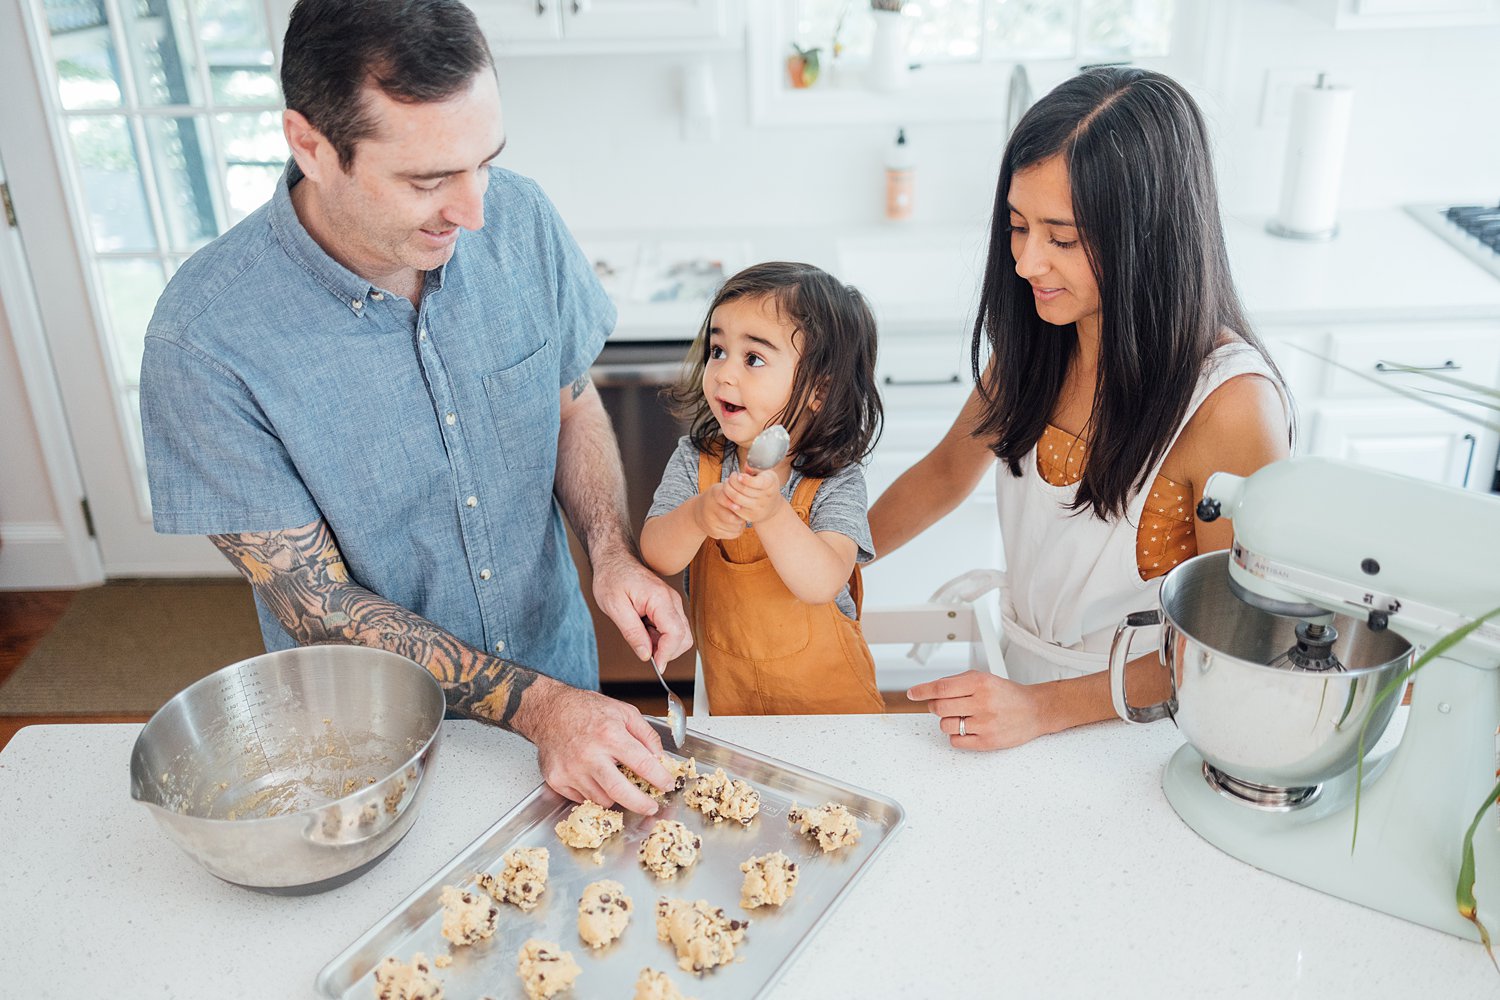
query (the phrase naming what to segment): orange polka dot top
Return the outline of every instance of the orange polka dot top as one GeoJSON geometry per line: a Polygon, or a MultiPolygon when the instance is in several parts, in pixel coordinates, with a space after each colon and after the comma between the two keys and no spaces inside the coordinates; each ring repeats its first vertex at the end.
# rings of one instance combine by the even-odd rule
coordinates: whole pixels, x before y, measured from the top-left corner
{"type": "MultiPolygon", "coordinates": [[[[1158,474],[1150,485],[1137,534],[1137,566],[1142,580],[1150,580],[1163,575],[1175,566],[1197,554],[1196,538],[1191,512],[1192,502],[1189,488],[1158,474]]],[[[1050,424],[1045,428],[1037,447],[1038,472],[1046,483],[1060,487],[1072,485],[1082,478],[1088,448],[1080,439],[1050,424]]]]}

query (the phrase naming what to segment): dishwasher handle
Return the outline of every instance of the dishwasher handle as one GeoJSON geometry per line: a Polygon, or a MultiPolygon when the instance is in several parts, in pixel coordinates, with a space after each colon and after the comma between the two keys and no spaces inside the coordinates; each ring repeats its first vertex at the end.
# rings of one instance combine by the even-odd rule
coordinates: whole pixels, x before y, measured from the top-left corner
{"type": "Polygon", "coordinates": [[[684,365],[680,362],[608,362],[594,365],[590,370],[590,376],[597,387],[661,387],[674,385],[681,380],[684,365]]]}

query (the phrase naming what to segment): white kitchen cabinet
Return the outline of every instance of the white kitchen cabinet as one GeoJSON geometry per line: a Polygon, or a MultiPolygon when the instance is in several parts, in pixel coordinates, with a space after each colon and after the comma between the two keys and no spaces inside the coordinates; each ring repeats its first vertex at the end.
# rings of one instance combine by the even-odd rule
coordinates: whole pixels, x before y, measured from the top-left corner
{"type": "Polygon", "coordinates": [[[499,53],[510,54],[641,51],[694,46],[724,41],[728,37],[732,0],[468,0],[485,32],[499,53]]]}
{"type": "Polygon", "coordinates": [[[1291,386],[1299,411],[1298,453],[1338,458],[1434,482],[1488,492],[1493,485],[1500,435],[1480,425],[1482,416],[1495,423],[1496,414],[1463,402],[1464,390],[1427,375],[1398,369],[1418,368],[1492,388],[1500,387],[1500,322],[1328,324],[1265,330],[1267,343],[1291,386]]]}

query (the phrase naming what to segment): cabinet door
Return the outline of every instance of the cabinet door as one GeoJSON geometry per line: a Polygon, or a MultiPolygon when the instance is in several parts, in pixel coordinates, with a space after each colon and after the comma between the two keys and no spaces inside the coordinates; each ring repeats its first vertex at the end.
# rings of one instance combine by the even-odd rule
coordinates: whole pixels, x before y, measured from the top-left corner
{"type": "Polygon", "coordinates": [[[563,37],[563,17],[565,0],[468,0],[481,27],[493,46],[505,47],[517,42],[556,41],[563,37]]]}
{"type": "Polygon", "coordinates": [[[1495,445],[1493,434],[1482,434],[1475,424],[1462,418],[1418,407],[1388,406],[1378,408],[1325,406],[1318,414],[1310,453],[1341,459],[1432,482],[1481,490],[1489,489],[1495,445]]]}
{"type": "Polygon", "coordinates": [[[561,3],[564,16],[564,36],[570,40],[647,40],[718,37],[723,34],[726,14],[724,0],[548,0],[549,3],[561,3]]]}

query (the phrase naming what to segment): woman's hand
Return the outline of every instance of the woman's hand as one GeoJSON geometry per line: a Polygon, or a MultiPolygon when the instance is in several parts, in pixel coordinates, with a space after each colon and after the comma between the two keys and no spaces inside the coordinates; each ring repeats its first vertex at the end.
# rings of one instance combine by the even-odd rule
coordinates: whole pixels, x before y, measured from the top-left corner
{"type": "Polygon", "coordinates": [[[780,492],[781,482],[775,471],[767,468],[750,474],[743,471],[734,472],[724,484],[726,498],[730,501],[731,507],[744,521],[753,524],[763,523],[791,507],[780,492]]]}
{"type": "Polygon", "coordinates": [[[971,670],[914,686],[907,691],[908,699],[928,702],[928,710],[939,717],[941,731],[949,736],[951,745],[960,749],[987,750],[1018,746],[1050,731],[1042,716],[1041,685],[1022,685],[986,672],[971,670]]]}
{"type": "Polygon", "coordinates": [[[721,483],[713,486],[699,497],[697,508],[697,525],[707,537],[718,539],[731,539],[737,537],[743,532],[746,520],[735,511],[726,495],[725,484],[721,483]]]}

